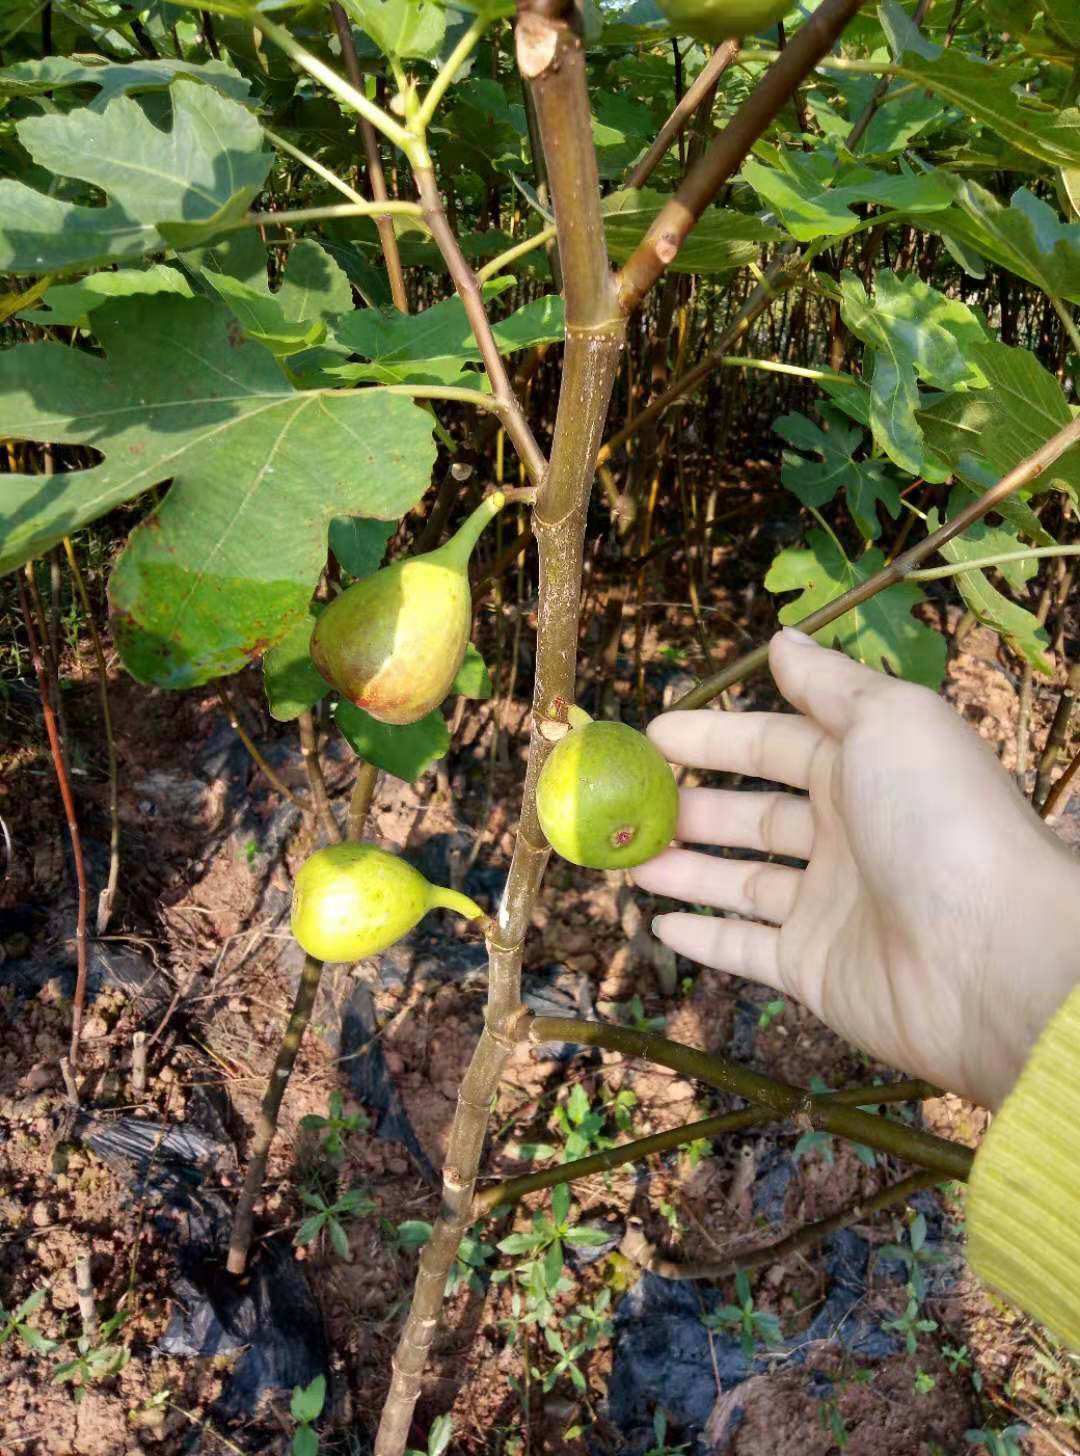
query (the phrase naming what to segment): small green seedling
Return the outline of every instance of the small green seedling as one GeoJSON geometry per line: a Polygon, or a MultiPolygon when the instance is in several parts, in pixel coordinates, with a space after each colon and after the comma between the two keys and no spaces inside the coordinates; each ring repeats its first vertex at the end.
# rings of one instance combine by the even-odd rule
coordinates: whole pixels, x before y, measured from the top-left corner
{"type": "Polygon", "coordinates": [[[37,1354],[47,1354],[57,1347],[56,1342],[45,1337],[29,1323],[29,1319],[43,1304],[47,1291],[43,1288],[35,1291],[9,1315],[0,1305],[0,1349],[13,1337],[18,1338],[28,1349],[37,1354]]]}
{"type": "Polygon", "coordinates": [[[571,1194],[568,1185],[561,1184],[552,1191],[551,1214],[539,1209],[533,1216],[532,1232],[511,1234],[499,1242],[498,1249],[505,1254],[526,1254],[530,1256],[515,1271],[525,1289],[530,1320],[544,1325],[555,1313],[552,1301],[555,1295],[571,1287],[563,1277],[565,1260],[564,1244],[595,1247],[607,1241],[603,1230],[574,1225],[570,1221],[571,1194]]]}
{"type": "Polygon", "coordinates": [[[290,1405],[290,1412],[297,1424],[291,1447],[292,1456],[317,1456],[320,1441],[312,1425],[322,1413],[325,1404],[326,1386],[325,1377],[319,1374],[305,1387],[298,1386],[293,1389],[290,1405]]]}
{"type": "Polygon", "coordinates": [[[321,1153],[333,1161],[339,1160],[344,1151],[344,1134],[365,1130],[371,1122],[364,1113],[344,1114],[341,1092],[335,1091],[330,1094],[327,1116],[311,1114],[301,1118],[301,1125],[305,1130],[323,1133],[320,1145],[321,1153]]]}
{"type": "Polygon", "coordinates": [[[87,1388],[118,1373],[128,1362],[131,1353],[125,1345],[113,1342],[113,1337],[127,1320],[127,1311],[120,1310],[103,1322],[94,1336],[82,1335],[76,1341],[76,1354],[74,1358],[57,1366],[53,1376],[53,1384],[71,1383],[76,1387],[75,1399],[79,1401],[87,1388]]]}
{"type": "Polygon", "coordinates": [[[325,1231],[329,1236],[332,1247],[341,1259],[350,1259],[348,1239],[343,1223],[344,1219],[361,1218],[371,1213],[376,1206],[367,1193],[359,1189],[351,1189],[330,1204],[321,1195],[309,1189],[302,1189],[300,1195],[303,1202],[316,1211],[303,1220],[296,1233],[294,1241],[297,1246],[309,1245],[325,1231]]]}
{"type": "Polygon", "coordinates": [[[755,1310],[747,1272],[741,1269],[735,1276],[737,1304],[725,1306],[702,1318],[706,1327],[715,1330],[730,1330],[738,1332],[742,1351],[748,1361],[753,1359],[755,1348],[759,1342],[773,1347],[783,1341],[782,1328],[776,1315],[755,1310]]]}
{"type": "Polygon", "coordinates": [[[904,1264],[907,1272],[907,1282],[915,1298],[921,1303],[926,1296],[928,1284],[928,1274],[933,1265],[943,1263],[948,1256],[940,1251],[934,1251],[926,1246],[927,1226],[925,1217],[920,1211],[911,1218],[908,1225],[908,1245],[892,1244],[882,1246],[878,1256],[894,1259],[904,1264]]]}
{"type": "Polygon", "coordinates": [[[882,1328],[895,1331],[904,1337],[906,1348],[909,1354],[915,1354],[917,1347],[919,1334],[932,1332],[938,1328],[936,1320],[919,1317],[920,1302],[909,1285],[909,1296],[904,1312],[896,1319],[883,1321],[882,1328]]]}
{"type": "Polygon", "coordinates": [[[453,1432],[452,1420],[449,1414],[439,1415],[433,1422],[429,1432],[427,1444],[423,1452],[413,1447],[408,1451],[407,1456],[442,1456],[448,1449],[453,1432]]]}
{"type": "Polygon", "coordinates": [[[1000,1430],[994,1430],[983,1428],[968,1430],[965,1434],[966,1441],[973,1446],[982,1446],[986,1448],[990,1456],[1023,1456],[1020,1440],[1028,1434],[1029,1428],[1025,1423],[1016,1422],[1000,1430]]]}
{"type": "Polygon", "coordinates": [[[757,1024],[759,1029],[764,1030],[783,1013],[786,1007],[786,1002],[784,998],[776,998],[767,1002],[760,1012],[757,1024]]]}
{"type": "Polygon", "coordinates": [[[653,1417],[653,1423],[654,1445],[645,1452],[643,1456],[679,1456],[690,1449],[688,1443],[683,1443],[676,1445],[669,1444],[667,1438],[668,1418],[666,1412],[657,1409],[653,1417]]]}

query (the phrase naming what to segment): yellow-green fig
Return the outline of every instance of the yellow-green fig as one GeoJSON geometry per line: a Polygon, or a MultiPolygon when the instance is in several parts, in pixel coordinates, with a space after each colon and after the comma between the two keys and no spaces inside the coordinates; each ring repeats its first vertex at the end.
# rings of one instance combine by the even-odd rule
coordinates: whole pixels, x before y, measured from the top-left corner
{"type": "Polygon", "coordinates": [[[673,840],[678,812],[678,789],[670,766],[647,737],[621,722],[587,722],[572,729],[557,743],[544,764],[537,783],[536,802],[541,828],[555,850],[564,858],[583,867],[605,869],[630,868],[654,857],[673,840]]]}
{"type": "Polygon", "coordinates": [[[657,0],[660,9],[678,33],[689,35],[711,44],[718,44],[727,39],[744,37],[770,28],[794,8],[795,0],[657,0]]]}
{"type": "Polygon", "coordinates": [[[361,960],[389,947],[411,930],[427,911],[440,906],[474,920],[484,913],[472,899],[449,888],[433,885],[408,862],[371,844],[350,842],[325,847],[310,856],[299,871],[294,886],[291,920],[292,933],[306,953],[323,961],[346,962],[361,960]]]}
{"type": "Polygon", "coordinates": [[[416,722],[437,707],[446,697],[463,660],[471,626],[471,599],[467,571],[469,558],[481,531],[506,501],[500,491],[486,498],[449,541],[433,552],[395,562],[349,587],[327,607],[315,624],[309,653],[322,676],[345,697],[383,723],[398,725],[416,722]]]}

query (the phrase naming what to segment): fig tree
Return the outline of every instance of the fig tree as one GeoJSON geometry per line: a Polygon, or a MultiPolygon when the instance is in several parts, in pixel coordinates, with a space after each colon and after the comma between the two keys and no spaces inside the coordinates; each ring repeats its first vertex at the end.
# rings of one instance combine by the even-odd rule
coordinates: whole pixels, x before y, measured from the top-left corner
{"type": "Polygon", "coordinates": [[[678,808],[678,790],[671,768],[647,737],[621,722],[588,722],[572,728],[555,746],[543,766],[537,783],[536,800],[540,825],[554,849],[566,860],[584,867],[609,869],[633,867],[655,856],[670,843],[675,831],[678,808]]]}
{"type": "Polygon", "coordinates": [[[431,884],[419,871],[399,857],[370,844],[349,842],[325,847],[310,856],[299,871],[294,886],[291,920],[292,933],[306,953],[323,961],[346,962],[358,961],[387,948],[413,928],[428,910],[442,906],[473,920],[484,913],[472,899],[451,889],[431,884]]]}
{"type": "Polygon", "coordinates": [[[322,676],[350,701],[383,723],[399,725],[417,722],[445,699],[464,658],[471,624],[471,598],[467,573],[469,558],[482,529],[504,504],[505,497],[499,491],[486,498],[449,541],[433,552],[398,561],[351,585],[327,607],[315,624],[309,653],[322,676]]]}
{"type": "Polygon", "coordinates": [[[794,0],[656,0],[660,8],[677,32],[714,45],[731,38],[739,38],[771,28],[794,7],[794,0]]]}

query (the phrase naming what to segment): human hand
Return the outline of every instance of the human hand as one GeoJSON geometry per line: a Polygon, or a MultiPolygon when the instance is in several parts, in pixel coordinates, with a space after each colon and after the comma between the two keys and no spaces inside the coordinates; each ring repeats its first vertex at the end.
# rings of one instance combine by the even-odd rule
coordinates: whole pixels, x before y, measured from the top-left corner
{"type": "Polygon", "coordinates": [[[646,891],[754,919],[675,912],[655,917],[653,932],[678,953],[798,998],[835,1031],[879,1060],[994,1107],[1006,1096],[1044,1023],[1080,979],[1080,861],[1036,818],[986,744],[934,693],[866,668],[787,629],[770,644],[770,665],[778,687],[800,714],[670,711],[651,722],[648,735],[671,762],[757,777],[809,791],[809,795],[702,788],[681,790],[678,841],[729,846],[808,861],[805,869],[672,848],[632,872],[646,891]]]}

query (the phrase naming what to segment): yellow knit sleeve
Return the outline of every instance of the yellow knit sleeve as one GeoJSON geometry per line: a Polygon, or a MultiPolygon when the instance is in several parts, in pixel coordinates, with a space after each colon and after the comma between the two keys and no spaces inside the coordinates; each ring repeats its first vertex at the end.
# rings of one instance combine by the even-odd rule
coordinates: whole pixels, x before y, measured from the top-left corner
{"type": "Polygon", "coordinates": [[[981,1279],[1043,1324],[1068,1346],[1080,1351],[1080,985],[1048,1022],[1017,1082],[995,1119],[973,1165],[967,1212],[969,1261],[981,1279]]]}

